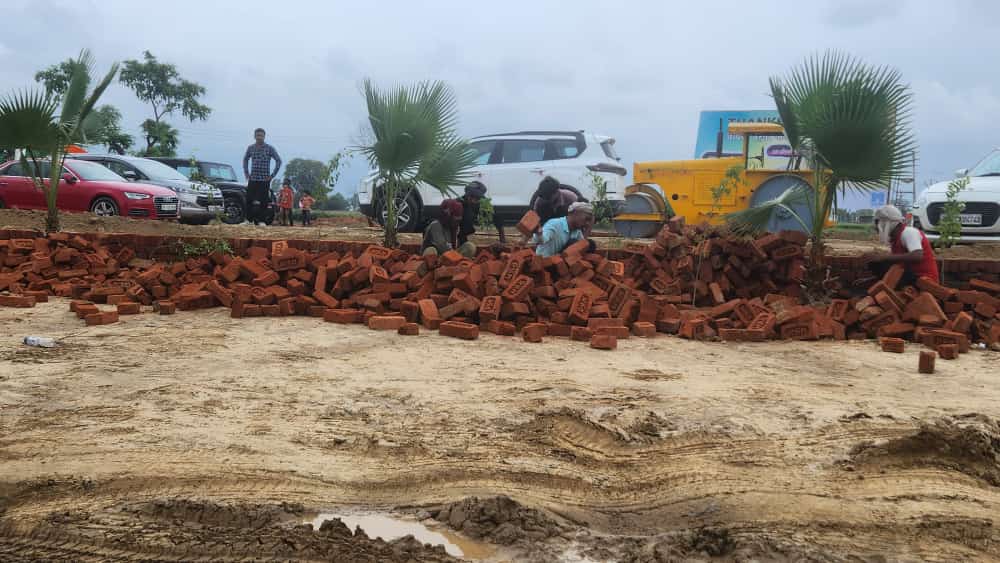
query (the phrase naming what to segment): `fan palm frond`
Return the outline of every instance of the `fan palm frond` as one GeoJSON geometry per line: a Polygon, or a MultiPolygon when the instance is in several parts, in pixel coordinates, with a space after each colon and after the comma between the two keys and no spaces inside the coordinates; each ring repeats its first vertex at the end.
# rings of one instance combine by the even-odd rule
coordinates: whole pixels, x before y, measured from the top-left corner
{"type": "Polygon", "coordinates": [[[57,109],[57,101],[40,90],[27,90],[7,95],[0,100],[0,147],[12,149],[29,147],[46,150],[58,142],[58,132],[55,114],[57,109]]]}
{"type": "Polygon", "coordinates": [[[806,232],[810,230],[807,221],[794,210],[795,207],[800,207],[805,203],[811,210],[815,194],[814,190],[804,182],[786,190],[779,196],[759,206],[728,214],[726,219],[732,229],[738,233],[752,235],[765,231],[774,214],[778,212],[788,212],[802,227],[806,232]]]}

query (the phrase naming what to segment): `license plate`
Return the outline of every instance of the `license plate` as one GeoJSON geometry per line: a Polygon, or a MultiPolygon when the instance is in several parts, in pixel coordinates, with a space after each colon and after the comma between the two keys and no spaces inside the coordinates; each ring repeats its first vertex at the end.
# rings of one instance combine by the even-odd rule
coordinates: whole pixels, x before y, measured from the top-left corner
{"type": "Polygon", "coordinates": [[[962,225],[978,226],[982,225],[982,214],[960,214],[959,218],[962,225]]]}
{"type": "Polygon", "coordinates": [[[176,211],[177,209],[177,205],[175,204],[165,204],[160,206],[161,211],[176,211]]]}

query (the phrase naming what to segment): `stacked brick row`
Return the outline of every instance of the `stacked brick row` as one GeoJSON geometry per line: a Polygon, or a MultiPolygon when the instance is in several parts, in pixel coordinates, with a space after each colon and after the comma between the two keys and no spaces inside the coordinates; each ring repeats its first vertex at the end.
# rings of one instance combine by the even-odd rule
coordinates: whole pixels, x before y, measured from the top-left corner
{"type": "Polygon", "coordinates": [[[267,246],[249,246],[238,257],[220,253],[171,263],[138,258],[129,246],[114,248],[77,236],[58,233],[46,238],[1,239],[0,306],[30,306],[52,294],[73,298],[72,309],[89,324],[103,324],[151,305],[162,313],[220,306],[230,307],[233,317],[312,315],[335,323],[363,323],[372,328],[416,335],[420,326],[457,338],[476,339],[481,329],[506,336],[520,332],[526,341],[537,342],[549,335],[590,342],[595,348],[614,349],[619,338],[669,333],[692,339],[748,340],[889,337],[968,349],[970,341],[996,342],[1000,338],[997,311],[1000,286],[985,279],[971,279],[971,289],[954,290],[924,281],[916,288],[899,288],[896,269],[865,294],[837,300],[821,307],[799,305],[805,271],[804,236],[789,231],[750,239],[727,236],[712,228],[687,226],[675,219],[666,226],[653,244],[619,262],[587,251],[585,243],[571,246],[562,255],[543,259],[526,248],[499,255],[485,250],[473,261],[451,251],[439,257],[423,257],[375,246],[353,251],[305,251],[280,241],[267,246]],[[96,304],[115,305],[116,311],[102,311],[96,304]]]}

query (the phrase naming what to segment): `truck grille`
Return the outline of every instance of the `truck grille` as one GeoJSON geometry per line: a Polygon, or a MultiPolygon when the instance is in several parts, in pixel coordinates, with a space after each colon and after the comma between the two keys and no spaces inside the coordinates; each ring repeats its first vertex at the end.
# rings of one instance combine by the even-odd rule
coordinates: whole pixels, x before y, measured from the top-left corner
{"type": "MultiPolygon", "coordinates": [[[[982,223],[981,227],[992,227],[1000,216],[1000,204],[993,202],[965,202],[965,207],[961,214],[982,214],[982,223]]],[[[943,212],[944,202],[936,202],[928,205],[927,210],[928,219],[932,227],[938,224],[943,212]]]]}
{"type": "Polygon", "coordinates": [[[174,218],[178,216],[179,210],[179,202],[177,197],[171,196],[158,196],[154,198],[154,204],[158,218],[174,218]],[[171,205],[174,207],[170,210],[164,210],[164,205],[171,205]]]}

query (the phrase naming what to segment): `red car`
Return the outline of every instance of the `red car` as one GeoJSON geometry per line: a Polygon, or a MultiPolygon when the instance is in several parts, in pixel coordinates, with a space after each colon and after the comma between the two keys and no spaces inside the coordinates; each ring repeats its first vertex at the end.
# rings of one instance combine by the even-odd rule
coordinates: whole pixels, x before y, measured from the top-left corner
{"type": "MultiPolygon", "coordinates": [[[[77,212],[91,212],[99,216],[120,215],[136,218],[178,219],[178,197],[172,190],[154,185],[129,182],[109,169],[97,163],[78,160],[66,160],[57,194],[57,208],[62,211],[77,212]]],[[[36,188],[32,180],[17,160],[0,165],[0,208],[6,207],[22,209],[47,209],[44,193],[36,188]]],[[[51,166],[47,161],[41,163],[42,174],[47,184],[51,166]]]]}

